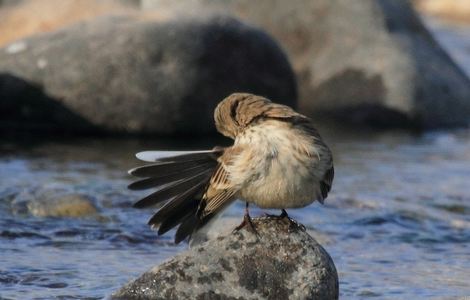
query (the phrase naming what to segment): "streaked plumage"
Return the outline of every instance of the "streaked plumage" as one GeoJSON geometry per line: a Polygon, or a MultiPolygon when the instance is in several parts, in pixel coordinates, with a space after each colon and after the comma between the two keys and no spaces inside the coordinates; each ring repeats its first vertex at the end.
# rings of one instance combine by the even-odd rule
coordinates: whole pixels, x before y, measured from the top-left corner
{"type": "Polygon", "coordinates": [[[273,103],[265,98],[251,94],[237,93],[229,96],[220,103],[215,110],[214,117],[217,130],[224,135],[234,140],[233,146],[225,148],[218,147],[208,151],[197,151],[170,157],[156,158],[157,152],[144,152],[137,155],[141,159],[155,163],[130,170],[130,174],[145,178],[130,185],[131,189],[157,188],[156,192],[135,203],[134,207],[146,207],[167,201],[150,220],[149,224],[154,227],[158,227],[158,233],[162,234],[179,225],[174,242],[179,242],[203,226],[215,215],[237,198],[264,208],[294,208],[306,206],[316,200],[323,202],[331,188],[334,172],[331,153],[311,123],[310,119],[296,112],[287,106],[273,103]]]}

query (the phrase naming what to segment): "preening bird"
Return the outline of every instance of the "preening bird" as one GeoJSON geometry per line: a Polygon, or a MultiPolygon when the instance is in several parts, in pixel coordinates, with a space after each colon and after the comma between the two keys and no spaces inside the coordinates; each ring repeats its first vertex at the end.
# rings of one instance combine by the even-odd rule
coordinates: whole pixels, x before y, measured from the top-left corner
{"type": "Polygon", "coordinates": [[[160,152],[150,151],[138,153],[137,158],[154,163],[129,170],[130,175],[144,178],[129,185],[130,189],[136,190],[156,188],[155,192],[135,203],[133,207],[142,208],[166,202],[147,223],[157,229],[160,236],[178,225],[174,242],[180,242],[204,226],[208,221],[237,199],[247,202],[244,223],[251,222],[248,212],[248,204],[252,203],[262,208],[282,209],[283,216],[287,215],[284,209],[305,207],[316,200],[322,203],[330,191],[334,175],[334,171],[332,155],[308,117],[298,113],[288,106],[274,103],[263,97],[245,93],[236,93],[229,96],[219,103],[214,112],[215,125],[219,132],[235,141],[231,147],[216,147],[211,150],[180,153],[175,156],[160,158],[160,152]]]}

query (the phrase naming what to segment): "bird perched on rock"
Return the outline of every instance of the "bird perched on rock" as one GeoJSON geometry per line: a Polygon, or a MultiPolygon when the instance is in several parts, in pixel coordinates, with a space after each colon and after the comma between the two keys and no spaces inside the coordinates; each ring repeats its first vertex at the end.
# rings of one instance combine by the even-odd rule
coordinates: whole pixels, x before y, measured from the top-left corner
{"type": "Polygon", "coordinates": [[[214,114],[216,128],[222,134],[234,140],[234,145],[225,148],[216,147],[211,150],[180,153],[174,156],[161,158],[160,152],[152,151],[141,152],[136,155],[141,160],[155,162],[129,171],[131,175],[144,178],[129,185],[130,189],[137,190],[157,187],[157,191],[135,203],[134,207],[141,208],[166,202],[147,223],[153,227],[158,227],[159,236],[179,225],[174,239],[177,244],[199,229],[236,199],[246,201],[246,210],[243,225],[251,222],[248,212],[248,204],[252,203],[262,208],[275,208],[282,209],[282,216],[287,216],[285,208],[297,208],[306,206],[317,200],[322,203],[330,191],[334,175],[332,155],[308,117],[296,112],[290,107],[274,103],[266,98],[246,93],[235,93],[224,99],[216,108],[214,114]]]}

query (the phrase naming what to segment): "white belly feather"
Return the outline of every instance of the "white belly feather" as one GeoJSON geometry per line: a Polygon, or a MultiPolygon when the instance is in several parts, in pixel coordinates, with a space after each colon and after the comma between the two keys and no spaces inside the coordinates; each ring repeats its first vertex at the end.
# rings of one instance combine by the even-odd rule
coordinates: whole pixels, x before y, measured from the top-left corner
{"type": "Polygon", "coordinates": [[[233,178],[241,178],[239,197],[244,200],[255,204],[260,207],[267,208],[292,208],[305,206],[316,200],[320,190],[319,183],[325,172],[325,168],[321,166],[324,149],[320,149],[311,136],[304,134],[297,129],[293,129],[290,124],[272,120],[247,130],[247,132],[236,139],[235,144],[249,146],[247,151],[241,155],[230,169],[233,178]],[[250,166],[247,171],[246,165],[250,166]]]}

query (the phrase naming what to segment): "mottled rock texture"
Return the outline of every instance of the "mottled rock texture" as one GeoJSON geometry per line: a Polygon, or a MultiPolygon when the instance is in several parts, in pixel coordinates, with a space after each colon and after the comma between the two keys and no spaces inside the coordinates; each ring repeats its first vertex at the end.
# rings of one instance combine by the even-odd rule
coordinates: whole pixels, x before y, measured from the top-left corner
{"type": "Polygon", "coordinates": [[[143,8],[161,11],[176,11],[182,14],[225,13],[234,15],[267,31],[280,41],[292,61],[299,83],[299,106],[302,112],[316,118],[333,117],[338,122],[351,122],[382,127],[412,127],[431,128],[468,125],[470,121],[470,81],[425,28],[408,1],[384,0],[363,0],[359,1],[343,0],[296,0],[292,1],[274,0],[251,1],[247,0],[198,0],[192,1],[142,0],[143,8]]]}
{"type": "Polygon", "coordinates": [[[118,133],[171,135],[184,134],[204,134],[214,132],[213,111],[217,103],[233,92],[249,92],[262,95],[281,103],[296,106],[296,90],[295,77],[287,59],[280,47],[264,32],[229,17],[213,16],[205,18],[168,18],[164,20],[141,16],[107,16],[80,23],[50,33],[40,34],[9,44],[0,50],[0,129],[14,129],[18,128],[86,132],[96,132],[100,131],[118,133]]]}
{"type": "Polygon", "coordinates": [[[195,247],[152,269],[114,293],[111,299],[338,299],[338,276],[333,262],[328,253],[300,226],[292,223],[287,219],[259,218],[253,220],[259,235],[254,234],[246,227],[237,232],[211,240],[195,247]]]}

